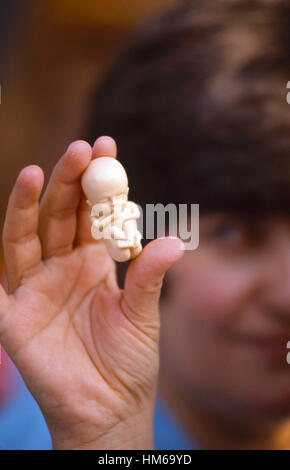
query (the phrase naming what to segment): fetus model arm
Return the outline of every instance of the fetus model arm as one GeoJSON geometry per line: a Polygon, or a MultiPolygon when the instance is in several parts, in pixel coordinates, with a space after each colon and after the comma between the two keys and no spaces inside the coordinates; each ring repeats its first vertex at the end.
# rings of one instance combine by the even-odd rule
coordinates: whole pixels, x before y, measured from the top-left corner
{"type": "Polygon", "coordinates": [[[128,193],[128,180],[125,170],[118,160],[110,157],[101,157],[91,161],[87,169],[82,176],[82,187],[87,199],[88,204],[92,207],[91,212],[91,217],[92,225],[91,229],[92,237],[97,240],[104,239],[108,251],[112,258],[118,261],[126,261],[137,256],[142,250],[140,231],[138,233],[136,220],[140,215],[137,205],[127,199],[128,193]]]}
{"type": "Polygon", "coordinates": [[[108,204],[101,203],[99,204],[95,204],[93,207],[88,199],[87,201],[88,205],[92,207],[90,215],[91,221],[92,222],[91,231],[92,237],[97,240],[103,239],[106,231],[108,227],[112,226],[113,219],[113,215],[110,208],[108,204]]]}

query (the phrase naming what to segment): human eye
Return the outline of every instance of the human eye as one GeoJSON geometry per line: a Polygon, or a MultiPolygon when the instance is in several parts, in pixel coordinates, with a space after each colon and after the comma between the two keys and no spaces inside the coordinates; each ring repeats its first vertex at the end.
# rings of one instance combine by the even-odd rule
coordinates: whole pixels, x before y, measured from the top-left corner
{"type": "Polygon", "coordinates": [[[252,228],[246,223],[241,219],[229,216],[212,216],[207,219],[205,226],[204,235],[203,233],[205,239],[212,244],[224,248],[238,249],[243,248],[251,243],[252,233],[252,228]]]}
{"type": "Polygon", "coordinates": [[[215,223],[211,229],[210,236],[211,234],[212,239],[219,241],[223,243],[231,243],[229,244],[235,243],[241,240],[243,235],[243,232],[242,227],[237,224],[233,222],[226,222],[222,221],[222,222],[215,223]]]}

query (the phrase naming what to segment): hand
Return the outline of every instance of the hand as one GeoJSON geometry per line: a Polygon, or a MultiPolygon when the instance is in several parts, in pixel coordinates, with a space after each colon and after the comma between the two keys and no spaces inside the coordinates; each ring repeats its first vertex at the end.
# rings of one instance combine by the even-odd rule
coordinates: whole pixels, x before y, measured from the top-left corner
{"type": "Polygon", "coordinates": [[[9,199],[3,234],[4,253],[10,293],[0,290],[0,340],[17,367],[41,408],[51,432],[54,448],[149,448],[152,444],[152,423],[158,367],[158,347],[159,325],[158,300],[165,271],[182,256],[182,245],[179,239],[158,239],[147,245],[139,257],[130,264],[126,277],[124,290],[120,290],[116,281],[114,264],[101,241],[96,242],[91,237],[90,209],[81,195],[80,177],[92,158],[103,156],[116,157],[116,144],[111,138],[103,137],[97,140],[93,149],[84,141],[73,142],[55,167],[39,206],[39,201],[44,181],[42,169],[36,166],[28,166],[21,171],[9,199]]]}

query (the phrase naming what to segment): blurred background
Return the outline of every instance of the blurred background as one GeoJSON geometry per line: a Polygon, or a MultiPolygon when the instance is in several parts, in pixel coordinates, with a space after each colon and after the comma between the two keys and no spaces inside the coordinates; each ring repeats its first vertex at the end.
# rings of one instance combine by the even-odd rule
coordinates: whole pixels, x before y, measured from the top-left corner
{"type": "Polygon", "coordinates": [[[25,2],[18,0],[0,0],[0,52],[1,74],[0,140],[1,158],[0,162],[1,194],[0,220],[2,226],[8,195],[19,170],[25,165],[33,163],[41,165],[48,174],[55,162],[64,151],[67,144],[74,139],[82,138],[82,133],[86,127],[91,105],[91,95],[128,35],[136,25],[146,17],[172,2],[172,0],[82,0],[29,0],[25,2]]]}

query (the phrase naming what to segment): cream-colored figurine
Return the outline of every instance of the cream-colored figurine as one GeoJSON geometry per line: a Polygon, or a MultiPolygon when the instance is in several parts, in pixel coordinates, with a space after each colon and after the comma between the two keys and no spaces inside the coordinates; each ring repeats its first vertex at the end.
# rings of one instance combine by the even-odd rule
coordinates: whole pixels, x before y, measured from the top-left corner
{"type": "Polygon", "coordinates": [[[111,257],[117,261],[126,261],[137,256],[142,250],[141,239],[141,235],[137,228],[136,219],[140,218],[140,212],[136,204],[128,200],[128,179],[124,168],[118,160],[110,157],[101,157],[92,160],[90,164],[84,173],[81,182],[83,190],[87,198],[87,203],[92,207],[91,212],[91,219],[92,223],[91,232],[93,238],[97,240],[104,239],[108,251],[111,257]]]}

